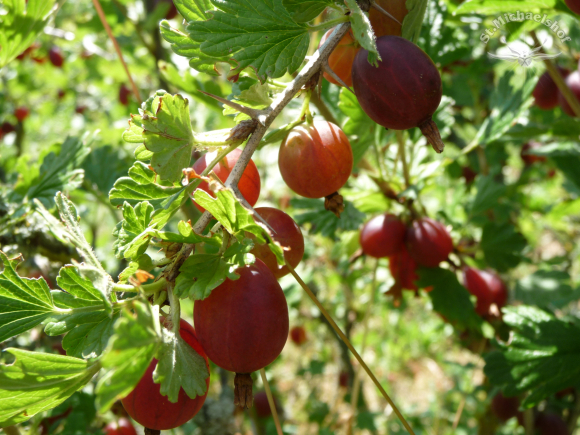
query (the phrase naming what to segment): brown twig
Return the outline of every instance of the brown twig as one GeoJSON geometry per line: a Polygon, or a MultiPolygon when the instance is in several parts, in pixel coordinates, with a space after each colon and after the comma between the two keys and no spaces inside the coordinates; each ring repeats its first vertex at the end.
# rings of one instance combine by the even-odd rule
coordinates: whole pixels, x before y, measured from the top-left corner
{"type": "Polygon", "coordinates": [[[107,33],[113,44],[126,73],[131,85],[133,93],[135,97],[139,104],[141,104],[142,100],[138,89],[131,75],[120,48],[119,44],[114,36],[101,6],[99,0],[92,0],[96,10],[103,25],[107,33]]]}
{"type": "Polygon", "coordinates": [[[260,371],[261,376],[264,386],[268,401],[272,414],[275,424],[278,435],[283,435],[283,433],[275,403],[274,401],[264,368],[263,367],[260,371]]]}

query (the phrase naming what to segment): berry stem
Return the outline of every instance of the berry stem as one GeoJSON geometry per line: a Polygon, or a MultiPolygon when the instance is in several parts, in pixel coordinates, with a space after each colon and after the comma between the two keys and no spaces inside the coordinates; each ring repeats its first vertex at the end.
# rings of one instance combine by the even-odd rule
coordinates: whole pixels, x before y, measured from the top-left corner
{"type": "Polygon", "coordinates": [[[402,131],[395,131],[398,144],[398,150],[399,158],[401,161],[403,170],[403,174],[405,182],[405,186],[407,189],[411,186],[410,179],[409,170],[406,158],[405,149],[405,142],[402,131]]]}
{"type": "MultiPolygon", "coordinates": [[[[564,97],[572,109],[577,117],[580,117],[580,102],[573,92],[567,85],[563,77],[558,69],[553,63],[550,59],[543,59],[547,70],[550,76],[553,80],[564,97]]],[[[535,43],[538,46],[542,45],[539,40],[535,31],[533,30],[529,32],[535,43]]],[[[542,49],[540,49],[541,54],[546,52],[542,49]]]]}
{"type": "Polygon", "coordinates": [[[180,299],[174,295],[173,290],[173,285],[169,284],[167,287],[167,294],[171,308],[171,312],[170,316],[172,324],[172,330],[177,337],[179,336],[180,326],[180,299]]]}
{"type": "Polygon", "coordinates": [[[345,23],[345,22],[349,21],[349,16],[345,15],[342,15],[344,16],[338,18],[321,23],[317,25],[309,26],[308,27],[309,32],[323,31],[333,27],[339,24],[345,23]]]}
{"type": "Polygon", "coordinates": [[[278,435],[283,435],[283,433],[279,418],[273,397],[271,391],[266,375],[264,368],[260,369],[260,373],[264,386],[268,401],[272,414],[275,424],[278,435]]]}
{"type": "Polygon", "coordinates": [[[337,333],[359,363],[363,368],[389,404],[409,434],[415,435],[413,430],[373,373],[353,346],[350,341],[342,331],[308,286],[304,282],[291,265],[287,263],[288,268],[296,280],[308,295],[331,325],[335,332],[337,333]]]}
{"type": "Polygon", "coordinates": [[[113,285],[113,291],[118,292],[136,292],[140,291],[147,295],[155,293],[163,288],[167,285],[167,281],[163,278],[149,284],[144,284],[140,286],[136,287],[132,285],[128,284],[120,284],[118,283],[113,285]]]}

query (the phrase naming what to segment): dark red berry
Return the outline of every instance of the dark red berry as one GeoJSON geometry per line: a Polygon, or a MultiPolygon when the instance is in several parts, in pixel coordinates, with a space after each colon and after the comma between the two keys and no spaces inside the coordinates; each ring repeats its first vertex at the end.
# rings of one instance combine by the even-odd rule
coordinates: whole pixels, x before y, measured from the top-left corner
{"type": "Polygon", "coordinates": [[[565,2],[569,9],[573,12],[578,15],[580,15],[580,0],[565,0],[565,2]]]}
{"type": "MultiPolygon", "coordinates": [[[[580,101],[580,71],[577,70],[571,73],[566,79],[566,83],[568,87],[572,90],[572,92],[576,97],[576,99],[580,101]]],[[[558,96],[558,100],[561,107],[564,112],[568,115],[572,117],[577,117],[577,116],[570,105],[561,92],[559,92],[558,96]]]]}
{"type": "Polygon", "coordinates": [[[360,50],[355,59],[352,73],[355,94],[362,108],[375,122],[389,129],[402,130],[419,127],[437,152],[443,151],[443,145],[436,125],[432,120],[432,116],[438,107],[442,96],[442,84],[440,74],[432,60],[416,45],[406,39],[396,36],[383,36],[376,40],[378,51],[382,59],[376,68],[367,61],[368,53],[365,49],[360,50]]]}
{"type": "MultiPolygon", "coordinates": [[[[257,416],[260,418],[267,418],[272,416],[272,412],[267,396],[266,392],[260,391],[255,394],[254,399],[254,404],[256,411],[257,416]]],[[[274,407],[275,405],[277,412],[281,409],[276,396],[273,395],[274,407]]]]}
{"type": "Polygon", "coordinates": [[[349,373],[345,371],[341,371],[339,375],[339,377],[338,382],[340,387],[347,388],[349,385],[350,378],[349,373]]]}
{"type": "Polygon", "coordinates": [[[437,267],[441,261],[445,261],[453,250],[453,243],[451,237],[445,227],[440,223],[430,218],[425,218],[416,219],[407,230],[406,237],[406,242],[409,254],[416,262],[419,265],[427,267],[437,267]]]}
{"type": "Polygon", "coordinates": [[[5,121],[1,124],[0,129],[3,132],[1,133],[7,134],[16,131],[16,129],[14,125],[6,121],[5,121]]]}
{"type": "Polygon", "coordinates": [[[128,105],[129,99],[130,93],[131,95],[131,91],[125,84],[121,84],[121,85],[119,89],[119,102],[124,105],[128,105]]]}
{"type": "MultiPolygon", "coordinates": [[[[274,230],[273,239],[283,247],[290,249],[284,251],[284,259],[294,268],[300,263],[304,254],[304,239],[300,228],[290,216],[282,211],[271,207],[259,207],[254,209],[269,225],[274,230]]],[[[287,266],[280,266],[277,261],[276,257],[267,244],[262,245],[256,244],[251,253],[264,262],[278,280],[290,272],[287,266]]]]}
{"type": "Polygon", "coordinates": [[[66,94],[65,90],[61,89],[59,89],[57,95],[57,97],[60,101],[66,94]]]}
{"type": "Polygon", "coordinates": [[[79,105],[75,107],[75,113],[80,114],[82,114],[86,111],[87,107],[88,106],[83,105],[79,105]]]}
{"type": "MultiPolygon", "coordinates": [[[[542,75],[538,81],[532,95],[533,95],[537,106],[544,110],[549,110],[555,108],[558,104],[558,97],[559,91],[557,86],[547,71],[542,74],[542,75]]],[[[570,71],[566,69],[558,67],[559,71],[565,79],[569,75],[570,71]]]]}
{"type": "Polygon", "coordinates": [[[392,214],[385,214],[374,217],[365,224],[360,234],[360,243],[364,253],[376,258],[381,258],[397,254],[403,248],[406,228],[402,221],[396,216],[392,214]]]}
{"type": "Polygon", "coordinates": [[[472,183],[477,175],[477,173],[468,166],[466,166],[462,168],[462,175],[465,180],[465,183],[468,184],[472,183]]]}
{"type": "Polygon", "coordinates": [[[121,417],[118,421],[109,423],[105,426],[104,431],[105,435],[137,435],[137,432],[132,424],[128,418],[121,417]]]}
{"type": "Polygon", "coordinates": [[[290,337],[293,343],[299,346],[300,346],[307,341],[306,332],[303,326],[294,326],[290,331],[290,337]]]}
{"type": "MultiPolygon", "coordinates": [[[[177,403],[171,403],[167,396],[162,396],[160,392],[161,385],[153,382],[152,374],[158,362],[154,358],[145,373],[133,391],[126,397],[122,401],[123,406],[129,415],[140,424],[150,429],[159,430],[169,430],[180,426],[195,416],[202,406],[207,395],[207,390],[204,395],[190,398],[184,390],[180,389],[177,403]]],[[[205,353],[197,338],[196,333],[191,325],[182,319],[180,323],[180,337],[197,353],[203,357],[209,370],[209,364],[205,353]]],[[[209,388],[209,376],[206,380],[206,384],[209,388]]]]}
{"type": "Polygon", "coordinates": [[[518,412],[520,402],[517,397],[506,397],[500,392],[492,399],[491,408],[493,412],[500,421],[506,421],[516,416],[518,412]]]}
{"type": "Polygon", "coordinates": [[[389,269],[395,281],[395,285],[389,290],[395,295],[396,299],[400,294],[400,290],[419,290],[415,282],[418,280],[418,276],[416,272],[417,265],[414,259],[409,254],[406,248],[403,246],[399,252],[389,258],[389,269]]]}
{"type": "Polygon", "coordinates": [[[480,270],[470,267],[466,267],[464,271],[464,284],[467,290],[477,298],[476,311],[479,315],[484,316],[488,315],[490,307],[494,302],[500,308],[506,305],[508,294],[507,288],[502,280],[494,273],[480,270]]]}
{"type": "Polygon", "coordinates": [[[54,46],[49,49],[48,55],[50,60],[53,65],[57,67],[61,67],[64,63],[64,56],[60,48],[56,46],[54,46]]]}
{"type": "Polygon", "coordinates": [[[537,416],[535,423],[535,427],[539,430],[540,435],[568,435],[568,429],[566,424],[560,416],[555,414],[549,413],[542,413],[537,416]]]}
{"type": "Polygon", "coordinates": [[[30,112],[28,108],[24,106],[20,106],[15,109],[14,114],[18,121],[22,122],[28,117],[30,112]]]}
{"type": "Polygon", "coordinates": [[[522,146],[520,155],[526,166],[532,165],[533,163],[540,162],[545,162],[547,157],[541,156],[537,156],[532,154],[528,154],[528,151],[531,150],[537,149],[542,147],[542,144],[534,141],[530,141],[522,146]]]}

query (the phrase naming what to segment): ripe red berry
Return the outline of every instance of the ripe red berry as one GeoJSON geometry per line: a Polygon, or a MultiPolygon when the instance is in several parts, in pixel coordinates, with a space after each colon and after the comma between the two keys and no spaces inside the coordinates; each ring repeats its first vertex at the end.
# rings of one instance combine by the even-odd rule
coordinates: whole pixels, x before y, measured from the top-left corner
{"type": "Polygon", "coordinates": [[[406,5],[406,0],[376,0],[376,4],[396,18],[400,22],[398,23],[378,10],[372,7],[369,11],[369,18],[375,34],[377,38],[388,35],[401,36],[401,24],[408,12],[406,5]]]}
{"type": "Polygon", "coordinates": [[[340,387],[347,388],[349,384],[350,378],[349,373],[345,371],[341,371],[339,375],[339,377],[338,382],[340,387]]]}
{"type": "MultiPolygon", "coordinates": [[[[274,231],[273,239],[283,247],[291,248],[283,253],[285,260],[294,268],[301,262],[304,252],[304,239],[300,228],[291,217],[282,211],[271,207],[260,207],[255,209],[258,214],[267,222],[274,231]]],[[[278,280],[290,272],[287,266],[279,266],[276,258],[270,249],[267,244],[262,245],[256,244],[251,253],[264,262],[278,280]]]]}
{"type": "Polygon", "coordinates": [[[396,216],[392,214],[385,214],[374,217],[365,224],[360,234],[360,242],[363,252],[368,255],[376,258],[380,258],[395,255],[403,249],[406,228],[402,221],[396,216]]]}
{"type": "Polygon", "coordinates": [[[468,184],[472,183],[477,175],[477,173],[468,166],[466,166],[462,168],[462,175],[465,180],[465,183],[468,184]]]}
{"type": "Polygon", "coordinates": [[[293,343],[299,346],[300,346],[307,341],[306,332],[303,326],[294,326],[290,331],[290,337],[293,343]]]}
{"type": "Polygon", "coordinates": [[[376,42],[378,51],[382,59],[376,68],[367,61],[368,51],[361,49],[355,58],[352,74],[355,94],[363,110],[377,123],[389,129],[402,130],[419,127],[428,140],[439,153],[444,148],[437,128],[431,117],[438,107],[442,96],[442,84],[440,75],[433,61],[421,49],[411,42],[398,36],[382,36],[376,42]]]}
{"type": "Polygon", "coordinates": [[[554,414],[550,413],[542,413],[537,416],[535,423],[535,427],[539,430],[539,435],[568,435],[568,429],[566,424],[559,415],[554,414]]]}
{"type": "Polygon", "coordinates": [[[57,67],[61,67],[64,63],[64,56],[60,48],[56,46],[52,46],[49,50],[48,54],[50,61],[53,65],[57,67]]]}
{"type": "Polygon", "coordinates": [[[82,114],[86,111],[87,107],[88,106],[83,105],[79,105],[75,107],[75,113],[80,114],[82,114]]]}
{"type": "Polygon", "coordinates": [[[130,97],[131,91],[124,83],[120,85],[119,92],[119,102],[124,105],[128,105],[129,95],[130,97]]]}
{"type": "Polygon", "coordinates": [[[569,9],[576,14],[580,15],[580,0],[565,0],[565,2],[569,9]]]}
{"type": "MultiPolygon", "coordinates": [[[[162,396],[160,392],[160,385],[153,382],[152,374],[158,362],[154,358],[145,373],[133,391],[122,400],[122,404],[129,415],[140,424],[150,429],[159,430],[168,430],[180,426],[195,416],[205,401],[208,392],[202,396],[198,396],[192,399],[187,394],[182,388],[179,392],[177,403],[171,403],[166,396],[162,396]]],[[[180,335],[183,340],[192,347],[194,351],[203,357],[209,370],[208,360],[192,326],[184,320],[180,320],[180,335]]],[[[210,377],[206,381],[206,385],[209,386],[210,377]]]]}
{"type": "Polygon", "coordinates": [[[293,129],[282,143],[280,148],[278,163],[281,174],[285,182],[293,191],[302,196],[310,198],[320,198],[328,196],[337,191],[345,184],[349,177],[353,166],[353,156],[351,147],[347,137],[339,127],[327,121],[316,121],[311,125],[299,126],[293,129]]]}
{"type": "Polygon", "coordinates": [[[484,271],[469,267],[466,267],[464,271],[464,284],[467,290],[477,298],[476,311],[479,315],[484,316],[488,315],[491,304],[495,303],[500,308],[506,305],[508,294],[507,288],[504,283],[495,273],[484,271]]]}
{"type": "MultiPolygon", "coordinates": [[[[532,94],[535,100],[535,104],[543,110],[549,110],[555,108],[558,104],[558,99],[559,91],[557,86],[547,71],[541,75],[532,94]]],[[[565,78],[569,75],[570,71],[566,69],[558,67],[561,74],[565,78]]]]}
{"type": "Polygon", "coordinates": [[[407,229],[406,238],[407,247],[410,255],[416,262],[419,265],[427,267],[437,267],[441,261],[445,261],[453,250],[453,243],[451,237],[445,227],[440,223],[430,218],[419,218],[407,229]]]}
{"type": "Polygon", "coordinates": [[[519,399],[516,397],[506,397],[500,392],[492,399],[491,408],[496,417],[500,420],[504,422],[516,416],[518,412],[519,406],[519,399]]]}
{"type": "Polygon", "coordinates": [[[5,121],[1,124],[0,129],[4,135],[15,131],[16,129],[14,125],[6,121],[5,121]]]}
{"type": "MultiPolygon", "coordinates": [[[[260,192],[260,177],[256,166],[254,162],[250,160],[238,184],[238,188],[245,199],[253,206],[257,202],[260,192]]],[[[242,149],[235,149],[219,162],[212,170],[222,182],[226,181],[231,171],[242,153],[242,149]]],[[[193,168],[197,174],[201,174],[206,169],[207,165],[213,161],[217,155],[217,150],[206,154],[196,161],[193,168]]],[[[205,191],[215,198],[215,195],[210,189],[208,183],[202,182],[197,188],[205,191]]],[[[194,202],[197,208],[202,212],[206,210],[194,202]]]]}
{"type": "Polygon", "coordinates": [[[60,101],[66,94],[65,90],[61,89],[59,89],[57,95],[57,97],[60,101]]]}
{"type": "Polygon", "coordinates": [[[172,19],[176,17],[178,12],[177,9],[172,0],[157,0],[155,4],[160,4],[164,3],[166,4],[170,4],[170,6],[165,16],[166,19],[172,19]]]}
{"type": "MultiPolygon", "coordinates": [[[[577,70],[568,75],[566,79],[566,83],[578,100],[580,101],[580,71],[577,70]]],[[[576,115],[572,108],[561,92],[558,92],[558,101],[563,111],[568,115],[572,117],[576,117],[576,115]]]]}
{"type": "Polygon", "coordinates": [[[529,150],[537,149],[542,147],[542,144],[534,141],[530,141],[523,145],[521,150],[520,155],[526,166],[532,165],[533,163],[540,162],[546,162],[546,157],[542,156],[537,156],[532,154],[528,154],[529,150]]]}
{"type": "Polygon", "coordinates": [[[28,108],[24,106],[20,106],[15,109],[14,114],[18,121],[22,122],[23,121],[28,117],[30,112],[28,108]]]}
{"type": "Polygon", "coordinates": [[[391,289],[392,293],[397,297],[400,291],[404,289],[417,291],[419,289],[415,283],[418,279],[418,275],[416,273],[416,263],[410,255],[406,248],[403,246],[399,252],[389,257],[389,269],[395,281],[395,285],[391,289]]]}
{"type": "Polygon", "coordinates": [[[251,407],[251,378],[249,374],[266,366],[275,360],[281,352],[287,340],[289,329],[288,308],[284,294],[274,275],[261,260],[257,259],[255,263],[238,269],[239,278],[234,281],[227,279],[205,299],[196,301],[194,308],[194,322],[198,339],[212,362],[224,369],[236,373],[236,395],[235,402],[244,407],[251,407]]]}
{"type": "MultiPolygon", "coordinates": [[[[264,391],[260,391],[255,394],[254,399],[254,404],[256,411],[256,413],[259,418],[267,418],[273,415],[270,406],[267,395],[264,391]]],[[[274,404],[278,412],[281,410],[280,404],[278,402],[277,398],[273,395],[274,404]]]]}
{"type": "Polygon", "coordinates": [[[116,422],[112,422],[106,425],[104,429],[105,435],[137,435],[137,432],[132,424],[129,419],[122,417],[116,422]]]}
{"type": "MultiPolygon", "coordinates": [[[[352,87],[352,65],[360,47],[354,38],[350,29],[342,38],[337,46],[330,55],[328,59],[328,64],[331,70],[338,75],[347,86],[352,87]]],[[[343,85],[341,84],[330,75],[325,72],[323,75],[325,79],[334,84],[341,86],[343,85]]],[[[320,42],[319,47],[323,45],[333,31],[335,29],[331,29],[325,33],[320,42]]]]}

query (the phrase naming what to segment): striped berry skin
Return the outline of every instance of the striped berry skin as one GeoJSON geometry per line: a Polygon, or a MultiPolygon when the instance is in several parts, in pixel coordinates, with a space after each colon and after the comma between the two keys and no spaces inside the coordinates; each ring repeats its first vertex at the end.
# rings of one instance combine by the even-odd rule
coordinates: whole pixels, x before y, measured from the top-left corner
{"type": "Polygon", "coordinates": [[[444,226],[440,223],[430,218],[421,218],[414,221],[411,226],[407,229],[406,242],[410,256],[415,260],[418,265],[426,267],[437,267],[441,261],[445,261],[453,250],[453,243],[451,237],[444,226]]]}
{"type": "Polygon", "coordinates": [[[400,252],[403,248],[406,228],[402,221],[396,216],[392,214],[385,214],[374,217],[365,224],[360,234],[360,242],[363,252],[368,255],[377,258],[392,256],[400,252]]]}

